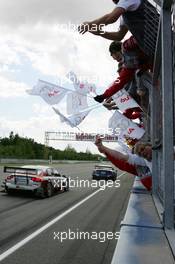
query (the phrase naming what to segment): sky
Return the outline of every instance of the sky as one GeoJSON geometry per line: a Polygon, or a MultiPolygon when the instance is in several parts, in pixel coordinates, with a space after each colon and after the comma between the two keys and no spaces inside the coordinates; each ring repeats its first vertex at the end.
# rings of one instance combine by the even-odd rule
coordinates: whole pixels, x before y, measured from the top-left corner
{"type": "MultiPolygon", "coordinates": [[[[44,143],[44,137],[45,131],[71,131],[69,126],[60,122],[59,118],[48,104],[40,97],[28,95],[25,90],[30,89],[36,84],[38,79],[40,79],[58,84],[59,79],[64,77],[68,72],[72,70],[82,79],[91,81],[96,84],[98,94],[102,93],[116,77],[117,65],[112,59],[109,54],[108,49],[110,41],[104,39],[93,35],[89,33],[81,35],[75,30],[76,26],[82,22],[91,20],[99,17],[111,11],[115,7],[112,1],[106,0],[76,0],[72,1],[68,0],[63,1],[59,0],[0,0],[0,137],[8,136],[11,130],[23,137],[33,138],[36,142],[44,143]]],[[[101,130],[107,129],[109,117],[113,114],[99,106],[99,108],[91,112],[79,127],[83,132],[95,132],[101,130]]],[[[69,142],[79,152],[87,149],[96,154],[97,150],[93,143],[79,142],[69,142]]],[[[61,149],[64,149],[68,142],[55,142],[50,142],[50,146],[61,149]]],[[[65,99],[56,107],[66,115],[66,106],[65,99]]],[[[92,98],[88,98],[89,105],[93,105],[96,102],[92,98]]],[[[114,27],[118,27],[117,22],[114,27]]]]}

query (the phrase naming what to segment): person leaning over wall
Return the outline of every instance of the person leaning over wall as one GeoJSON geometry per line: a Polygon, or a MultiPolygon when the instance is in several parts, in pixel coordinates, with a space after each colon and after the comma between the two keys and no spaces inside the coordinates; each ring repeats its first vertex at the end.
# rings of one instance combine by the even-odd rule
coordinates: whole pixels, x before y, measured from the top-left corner
{"type": "Polygon", "coordinates": [[[102,94],[95,97],[94,98],[96,101],[100,103],[104,101],[104,99],[109,98],[120,90],[124,88],[124,86],[130,82],[135,78],[135,74],[138,69],[145,71],[151,68],[148,58],[140,49],[137,42],[133,36],[131,36],[131,37],[122,43],[117,41],[111,43],[109,49],[109,51],[113,59],[120,63],[122,62],[122,66],[120,71],[119,72],[119,76],[111,86],[102,94]]]}
{"type": "MultiPolygon", "coordinates": [[[[79,33],[83,34],[87,32],[90,32],[94,34],[110,40],[114,40],[121,41],[129,30],[136,39],[141,49],[151,58],[154,54],[154,50],[149,50],[149,46],[145,48],[145,42],[144,44],[145,36],[145,29],[149,19],[151,24],[152,22],[152,18],[156,19],[156,23],[152,25],[152,29],[154,25],[155,30],[154,31],[156,35],[158,29],[159,15],[156,10],[155,7],[150,4],[148,0],[113,0],[115,7],[111,12],[99,18],[92,21],[84,22],[80,25],[78,29],[79,33]],[[107,32],[103,31],[103,26],[105,26],[114,23],[120,19],[120,27],[118,31],[114,32],[107,32]],[[149,16],[145,15],[149,12],[149,16]]],[[[157,37],[155,34],[154,38],[156,39],[157,37]]]]}
{"type": "MultiPolygon", "coordinates": [[[[102,140],[99,135],[96,138],[95,144],[100,152],[104,154],[115,166],[121,170],[125,171],[134,175],[135,176],[139,176],[140,178],[141,183],[146,187],[146,189],[150,191],[152,187],[152,174],[151,170],[152,170],[151,166],[151,162],[147,160],[142,157],[140,157],[136,154],[127,153],[123,153],[119,151],[112,149],[109,148],[103,145],[102,140]]],[[[146,151],[145,154],[146,156],[146,151]]]]}
{"type": "MultiPolygon", "coordinates": [[[[138,95],[138,90],[137,83],[134,77],[133,80],[125,85],[124,88],[129,94],[136,102],[137,104],[141,105],[141,98],[139,94],[138,95]]],[[[139,118],[141,121],[142,117],[142,111],[140,107],[133,107],[135,108],[126,109],[123,113],[123,115],[130,119],[135,119],[139,118]]],[[[110,97],[104,100],[106,101],[103,102],[103,106],[107,108],[109,110],[117,110],[118,108],[115,102],[112,97],[110,97]]],[[[119,62],[118,67],[117,73],[120,73],[121,69],[122,71],[123,63],[121,62],[119,62]]]]}
{"type": "MultiPolygon", "coordinates": [[[[136,107],[128,109],[123,112],[123,115],[129,119],[135,119],[139,118],[141,122],[142,115],[142,111],[139,107],[136,107]]],[[[104,101],[103,106],[109,110],[118,110],[118,108],[115,102],[112,98],[113,97],[110,97],[108,98],[104,101]]]]}

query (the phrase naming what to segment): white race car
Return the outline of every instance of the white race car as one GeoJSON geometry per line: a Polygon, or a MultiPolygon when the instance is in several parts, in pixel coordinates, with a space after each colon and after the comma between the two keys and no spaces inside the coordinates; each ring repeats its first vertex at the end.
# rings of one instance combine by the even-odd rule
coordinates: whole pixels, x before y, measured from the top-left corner
{"type": "Polygon", "coordinates": [[[68,191],[69,189],[69,178],[64,175],[60,174],[57,169],[51,167],[34,165],[26,165],[28,166],[16,167],[4,167],[4,172],[9,174],[5,179],[3,183],[3,187],[4,187],[6,192],[9,193],[13,190],[18,190],[31,191],[35,193],[37,197],[38,196],[43,198],[52,196],[54,192],[59,190],[68,191]]]}

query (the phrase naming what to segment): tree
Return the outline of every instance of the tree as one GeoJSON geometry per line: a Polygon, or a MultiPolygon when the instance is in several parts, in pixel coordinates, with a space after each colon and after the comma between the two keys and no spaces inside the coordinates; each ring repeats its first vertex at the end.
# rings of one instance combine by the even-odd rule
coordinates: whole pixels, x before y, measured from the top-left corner
{"type": "Polygon", "coordinates": [[[12,130],[9,135],[9,139],[8,137],[4,138],[0,138],[0,158],[9,158],[30,159],[48,159],[49,155],[52,155],[53,159],[57,159],[62,160],[66,159],[69,160],[98,160],[99,155],[93,155],[87,148],[85,153],[82,152],[78,153],[77,152],[70,144],[66,147],[64,151],[54,149],[54,148],[50,147],[46,147],[45,145],[37,143],[33,139],[29,138],[20,137],[18,134],[14,134],[12,130]]]}

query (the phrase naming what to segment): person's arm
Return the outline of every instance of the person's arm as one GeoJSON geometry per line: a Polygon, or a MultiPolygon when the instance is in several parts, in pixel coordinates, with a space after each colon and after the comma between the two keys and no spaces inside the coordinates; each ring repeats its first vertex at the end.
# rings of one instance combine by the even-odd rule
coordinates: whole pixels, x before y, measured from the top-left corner
{"type": "Polygon", "coordinates": [[[119,31],[115,32],[105,32],[102,34],[100,34],[100,36],[106,39],[116,41],[121,41],[124,37],[128,31],[128,28],[125,26],[121,26],[119,31]]]}
{"type": "Polygon", "coordinates": [[[102,144],[102,139],[98,136],[97,135],[95,145],[97,146],[99,151],[105,155],[115,166],[121,170],[125,171],[134,175],[138,175],[137,174],[136,166],[129,163],[128,164],[128,160],[129,156],[120,152],[110,149],[106,147],[102,144]]]}
{"type": "Polygon", "coordinates": [[[119,74],[119,76],[115,82],[101,95],[96,95],[98,96],[94,97],[94,100],[100,103],[102,103],[104,100],[105,99],[112,96],[120,90],[129,82],[134,78],[135,72],[137,70],[130,68],[122,68],[122,69],[119,74]]]}
{"type": "Polygon", "coordinates": [[[133,165],[143,166],[147,166],[146,160],[145,159],[141,157],[136,154],[129,154],[128,157],[128,163],[132,164],[133,165]]]}
{"type": "Polygon", "coordinates": [[[129,158],[128,154],[122,153],[118,151],[114,150],[111,149],[105,146],[103,146],[103,152],[104,154],[112,156],[114,159],[118,159],[124,161],[126,161],[127,162],[129,158]]]}
{"type": "Polygon", "coordinates": [[[141,108],[137,107],[133,107],[135,108],[130,108],[125,110],[123,113],[123,115],[130,119],[134,119],[141,118],[142,114],[142,112],[141,108]]]}
{"type": "Polygon", "coordinates": [[[102,144],[102,140],[98,135],[96,138],[95,144],[98,148],[98,150],[102,153],[106,155],[110,155],[111,156],[115,159],[121,160],[124,161],[128,161],[129,157],[129,155],[127,154],[122,153],[118,151],[110,149],[111,148],[108,148],[102,144]]]}
{"type": "Polygon", "coordinates": [[[97,27],[100,27],[101,24],[102,26],[111,24],[117,21],[120,16],[124,13],[125,13],[125,9],[121,7],[116,7],[112,12],[101,17],[95,20],[89,22],[85,22],[81,24],[78,28],[79,33],[82,34],[83,34],[91,30],[95,24],[97,27]]]}
{"type": "Polygon", "coordinates": [[[89,32],[95,35],[97,35],[109,40],[117,41],[121,41],[124,37],[128,31],[128,29],[125,25],[121,25],[118,31],[116,32],[110,32],[101,30],[95,31],[92,30],[92,31],[89,32]]]}
{"type": "Polygon", "coordinates": [[[115,82],[104,92],[103,97],[104,99],[114,95],[116,93],[120,90],[129,82],[133,79],[135,73],[135,69],[129,68],[123,68],[120,72],[119,76],[115,82]]]}
{"type": "Polygon", "coordinates": [[[109,161],[111,161],[112,165],[113,164],[119,169],[132,174],[136,176],[138,175],[137,169],[135,165],[130,164],[126,161],[119,159],[109,154],[105,153],[106,156],[109,161]]]}
{"type": "Polygon", "coordinates": [[[130,51],[134,50],[139,49],[139,46],[135,38],[133,37],[135,36],[131,36],[130,38],[124,41],[122,47],[123,51],[130,51]]]}

